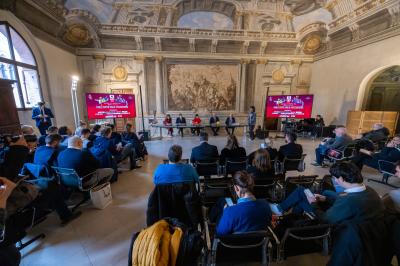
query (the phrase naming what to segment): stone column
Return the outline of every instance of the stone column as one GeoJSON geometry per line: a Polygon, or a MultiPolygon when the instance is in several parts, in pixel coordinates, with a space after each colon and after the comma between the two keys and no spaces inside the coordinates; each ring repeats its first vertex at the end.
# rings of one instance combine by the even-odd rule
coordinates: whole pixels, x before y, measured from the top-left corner
{"type": "Polygon", "coordinates": [[[168,7],[167,10],[167,15],[166,19],[165,26],[170,27],[172,26],[172,22],[174,10],[173,7],[168,7]]]}
{"type": "Polygon", "coordinates": [[[163,59],[162,57],[156,57],[155,60],[156,88],[156,108],[157,114],[161,114],[163,112],[162,103],[162,78],[161,67],[161,63],[163,59]]]}
{"type": "Polygon", "coordinates": [[[242,113],[246,111],[245,108],[246,90],[246,83],[247,69],[247,65],[249,62],[249,60],[241,60],[241,66],[240,85],[240,94],[239,111],[242,113]]]}
{"type": "Polygon", "coordinates": [[[239,30],[243,30],[243,13],[239,11],[237,11],[236,14],[237,18],[236,23],[236,29],[239,30]]]}

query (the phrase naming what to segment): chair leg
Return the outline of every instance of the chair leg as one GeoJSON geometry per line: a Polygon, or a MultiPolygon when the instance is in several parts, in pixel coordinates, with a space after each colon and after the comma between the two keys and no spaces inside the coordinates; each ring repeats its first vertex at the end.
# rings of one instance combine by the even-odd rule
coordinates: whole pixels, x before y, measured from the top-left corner
{"type": "Polygon", "coordinates": [[[329,252],[329,239],[327,235],[326,237],[324,237],[322,241],[323,241],[323,248],[322,255],[324,256],[328,256],[329,252]]]}
{"type": "Polygon", "coordinates": [[[388,182],[389,177],[390,179],[390,175],[386,174],[383,174],[382,178],[381,180],[369,179],[368,178],[368,182],[374,182],[382,184],[389,186],[393,188],[400,188],[396,186],[389,183],[388,182]]]}
{"type": "Polygon", "coordinates": [[[90,196],[86,195],[86,192],[84,195],[84,198],[74,206],[71,210],[73,212],[79,207],[83,204],[90,200],[90,196]]]}
{"type": "Polygon", "coordinates": [[[268,251],[267,247],[268,241],[264,240],[264,242],[262,246],[262,265],[268,266],[269,262],[268,255],[268,251]]]}
{"type": "Polygon", "coordinates": [[[28,246],[34,242],[40,239],[41,239],[45,238],[45,234],[43,233],[42,233],[38,235],[24,243],[21,241],[23,240],[19,241],[18,250],[22,250],[24,248],[28,246]]]}

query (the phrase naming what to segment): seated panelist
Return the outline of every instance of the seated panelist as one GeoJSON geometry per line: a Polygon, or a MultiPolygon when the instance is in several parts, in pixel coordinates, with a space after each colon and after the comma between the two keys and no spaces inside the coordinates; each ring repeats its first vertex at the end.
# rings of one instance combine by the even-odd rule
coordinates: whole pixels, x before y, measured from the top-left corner
{"type": "Polygon", "coordinates": [[[200,126],[202,121],[201,120],[198,114],[197,113],[192,121],[192,125],[198,127],[196,128],[192,128],[191,130],[193,136],[195,131],[198,136],[200,135],[200,128],[197,126],[200,126]]]}
{"type": "MultiPolygon", "coordinates": [[[[165,118],[163,122],[164,126],[172,126],[172,119],[170,115],[168,113],[165,117],[165,118]]],[[[171,127],[167,129],[168,133],[169,136],[173,136],[173,128],[171,127]]]]}
{"type": "Polygon", "coordinates": [[[163,184],[186,183],[195,183],[199,182],[199,177],[196,171],[192,165],[181,162],[182,156],[182,147],[178,145],[172,145],[169,150],[168,155],[169,164],[161,164],[156,168],[153,179],[153,183],[156,185],[163,184]]]}
{"type": "Polygon", "coordinates": [[[218,132],[220,128],[220,121],[219,117],[216,114],[211,111],[211,116],[209,121],[211,130],[213,131],[214,136],[217,136],[218,134],[218,132]]]}
{"type": "MultiPolygon", "coordinates": [[[[176,125],[179,126],[186,126],[186,121],[185,116],[184,118],[181,112],[178,117],[176,119],[176,125]]],[[[181,136],[182,138],[183,136],[183,128],[179,128],[178,131],[178,132],[181,136]]]]}
{"type": "Polygon", "coordinates": [[[232,113],[230,113],[230,115],[226,118],[225,123],[226,127],[225,128],[228,135],[231,134],[233,135],[234,133],[235,127],[232,126],[236,124],[236,122],[235,118],[232,113]],[[230,132],[229,133],[229,128],[232,131],[230,132]]]}

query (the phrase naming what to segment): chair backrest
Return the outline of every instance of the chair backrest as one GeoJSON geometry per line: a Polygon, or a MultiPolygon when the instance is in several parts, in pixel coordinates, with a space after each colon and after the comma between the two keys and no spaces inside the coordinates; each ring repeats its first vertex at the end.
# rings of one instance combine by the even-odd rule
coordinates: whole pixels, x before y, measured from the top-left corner
{"type": "Polygon", "coordinates": [[[395,171],[396,166],[395,163],[389,161],[383,160],[379,160],[378,163],[379,170],[380,172],[385,174],[394,175],[396,170],[395,171]]]}
{"type": "Polygon", "coordinates": [[[350,143],[352,144],[349,144],[344,148],[342,158],[343,159],[349,158],[353,156],[356,149],[356,145],[354,143],[350,143]]]}
{"type": "Polygon", "coordinates": [[[54,170],[58,177],[60,182],[65,186],[70,187],[75,187],[80,189],[81,190],[83,189],[82,185],[82,181],[74,169],[63,168],[59,167],[52,167],[53,171],[54,170]]]}
{"type": "Polygon", "coordinates": [[[241,158],[227,158],[225,164],[225,175],[232,174],[232,176],[235,172],[240,171],[246,170],[248,165],[247,157],[243,157],[241,158]]]}
{"type": "MultiPolygon", "coordinates": [[[[184,164],[189,164],[189,159],[181,159],[181,161],[180,162],[184,164]]],[[[169,160],[167,159],[163,159],[163,164],[169,164],[169,160]]]]}
{"type": "Polygon", "coordinates": [[[314,187],[313,186],[318,175],[303,176],[299,175],[301,176],[289,177],[287,177],[286,180],[286,187],[295,186],[293,187],[302,186],[308,188],[314,187]]]}
{"type": "Polygon", "coordinates": [[[293,170],[297,171],[302,172],[305,170],[305,164],[304,159],[305,161],[306,154],[301,154],[303,155],[299,158],[289,158],[285,157],[283,160],[282,165],[283,163],[283,167],[282,167],[284,172],[289,171],[293,171],[293,170]]]}
{"type": "Polygon", "coordinates": [[[195,168],[199,176],[207,176],[220,175],[220,170],[219,161],[217,160],[212,160],[208,161],[196,161],[194,165],[195,168]]]}

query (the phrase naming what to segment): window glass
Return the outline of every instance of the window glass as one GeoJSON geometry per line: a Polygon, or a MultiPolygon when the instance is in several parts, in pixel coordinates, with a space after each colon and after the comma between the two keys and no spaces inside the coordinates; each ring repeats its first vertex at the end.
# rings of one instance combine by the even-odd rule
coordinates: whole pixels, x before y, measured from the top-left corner
{"type": "Polygon", "coordinates": [[[13,65],[2,62],[0,62],[0,79],[5,79],[16,80],[15,72],[14,67],[13,65]]]}
{"type": "Polygon", "coordinates": [[[5,25],[0,25],[0,57],[11,59],[11,55],[9,47],[8,36],[5,25]]]}
{"type": "Polygon", "coordinates": [[[36,65],[36,63],[30,49],[22,38],[14,29],[10,28],[12,43],[14,50],[15,60],[19,62],[21,62],[32,65],[36,65]]]}
{"type": "Polygon", "coordinates": [[[19,95],[19,89],[17,84],[16,82],[12,84],[13,89],[13,93],[17,109],[18,108],[23,108],[22,104],[21,103],[21,99],[19,95]]]}
{"type": "Polygon", "coordinates": [[[25,107],[30,108],[37,104],[37,102],[41,101],[41,96],[38,76],[36,70],[22,67],[18,67],[18,72],[21,85],[21,88],[25,107]]]}

